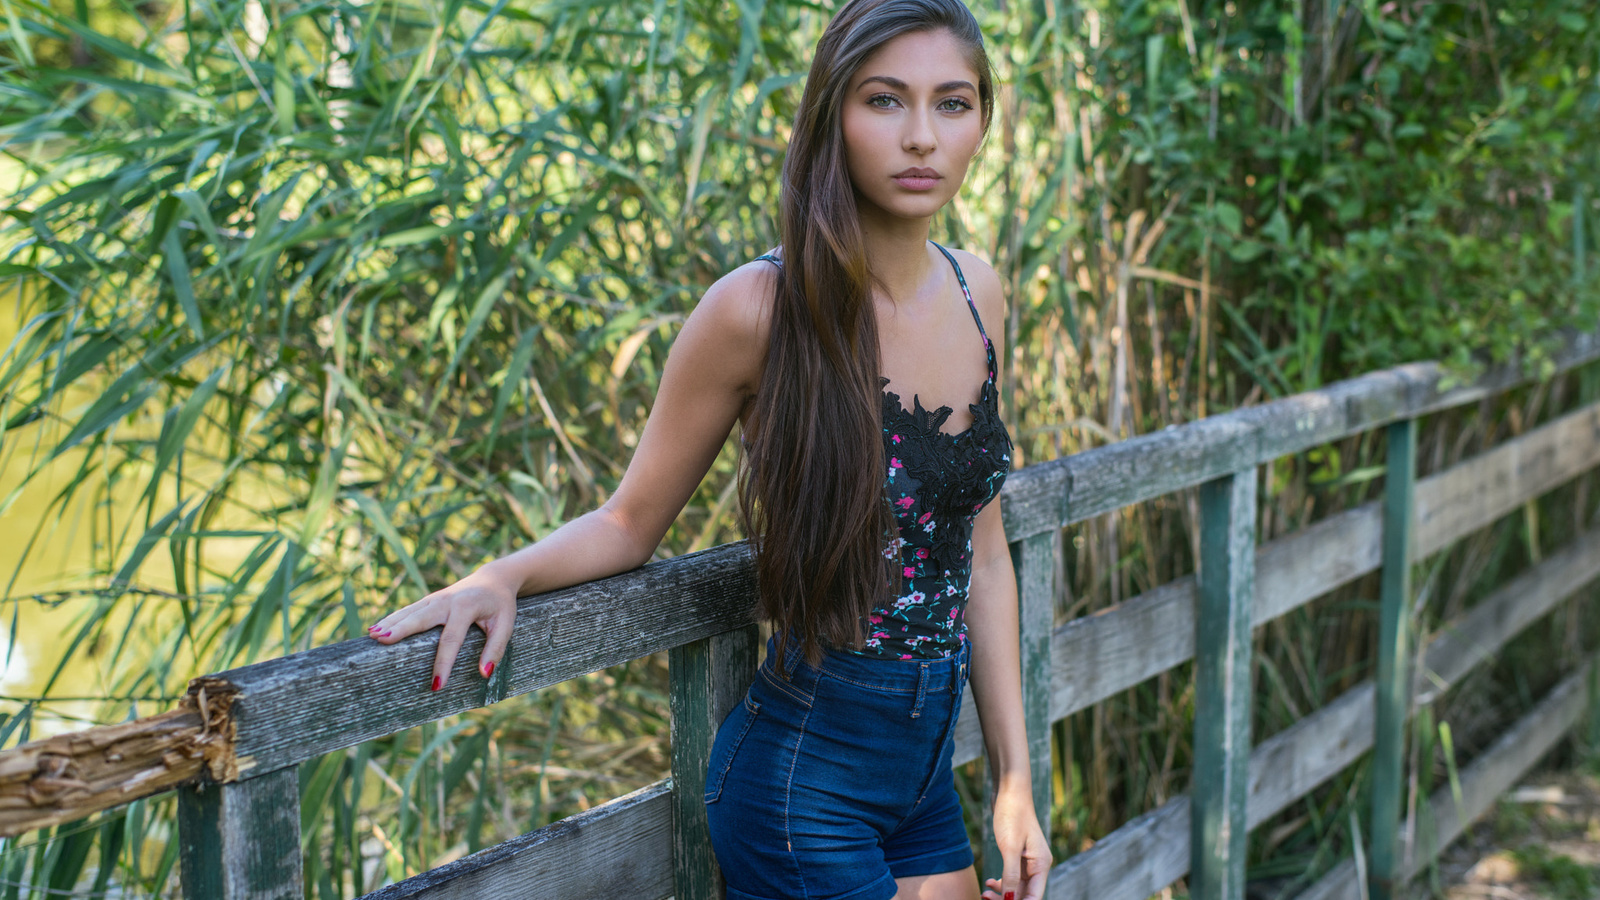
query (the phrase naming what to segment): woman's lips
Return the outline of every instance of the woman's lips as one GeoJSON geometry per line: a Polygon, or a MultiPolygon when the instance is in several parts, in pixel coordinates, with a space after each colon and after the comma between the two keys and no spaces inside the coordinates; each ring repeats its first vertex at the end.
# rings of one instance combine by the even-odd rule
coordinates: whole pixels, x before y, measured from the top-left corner
{"type": "Polygon", "coordinates": [[[928,191],[935,187],[940,179],[936,176],[904,175],[893,176],[893,180],[904,189],[914,191],[928,191]]]}

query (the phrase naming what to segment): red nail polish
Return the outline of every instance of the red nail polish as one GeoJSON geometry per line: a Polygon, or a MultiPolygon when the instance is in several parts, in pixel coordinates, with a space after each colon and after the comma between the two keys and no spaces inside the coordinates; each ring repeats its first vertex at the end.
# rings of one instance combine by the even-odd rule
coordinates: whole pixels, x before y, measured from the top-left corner
{"type": "Polygon", "coordinates": [[[436,691],[440,690],[442,683],[442,676],[435,675],[432,681],[431,691],[436,691]]]}
{"type": "Polygon", "coordinates": [[[1006,892],[1005,896],[1005,900],[1014,900],[1014,892],[1006,892]]]}
{"type": "Polygon", "coordinates": [[[490,661],[485,667],[483,671],[483,675],[486,679],[492,677],[496,664],[494,661],[490,661]]]}

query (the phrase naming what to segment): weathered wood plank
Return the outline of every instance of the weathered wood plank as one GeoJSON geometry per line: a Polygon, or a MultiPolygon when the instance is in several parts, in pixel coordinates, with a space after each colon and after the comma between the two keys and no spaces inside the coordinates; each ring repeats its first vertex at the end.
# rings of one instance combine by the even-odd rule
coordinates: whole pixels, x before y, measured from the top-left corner
{"type": "MultiPolygon", "coordinates": [[[[1071,715],[1193,657],[1194,579],[1185,575],[1109,609],[1056,626],[1052,641],[1055,664],[1051,704],[1052,722],[1071,715]]],[[[1417,502],[1457,508],[1459,516],[1450,520],[1440,516],[1414,520],[1414,560],[1423,558],[1457,535],[1480,529],[1528,500],[1600,463],[1600,444],[1584,439],[1582,422],[1600,413],[1600,406],[1548,424],[1448,470],[1416,483],[1417,502]],[[1490,504],[1455,501],[1476,493],[1472,478],[1488,473],[1517,482],[1521,490],[1490,504]],[[1558,454],[1551,450],[1561,444],[1568,448],[1558,454]]],[[[1383,532],[1381,505],[1375,502],[1328,517],[1301,531],[1260,546],[1257,558],[1258,589],[1253,621],[1260,625],[1380,567],[1383,532]]],[[[975,759],[982,747],[975,729],[958,728],[956,760],[975,759]]]]}
{"type": "Polygon", "coordinates": [[[1591,671],[1600,657],[1591,657],[1553,690],[1532,710],[1460,772],[1461,806],[1457,807],[1455,798],[1448,787],[1438,790],[1429,801],[1433,828],[1420,828],[1416,851],[1405,870],[1412,877],[1484,812],[1563,737],[1581,717],[1591,701],[1589,690],[1591,671]]]}
{"type": "MultiPolygon", "coordinates": [[[[1600,575],[1600,532],[1589,532],[1510,582],[1440,630],[1422,656],[1437,679],[1420,687],[1412,708],[1428,702],[1539,617],[1600,575]],[[1524,598],[1528,609],[1517,610],[1517,600],[1524,598]]],[[[1373,746],[1376,689],[1369,679],[1259,745],[1251,753],[1247,827],[1254,828],[1353,763],[1373,746]]],[[[1188,873],[1189,826],[1188,797],[1182,797],[1128,823],[1086,851],[1063,862],[1052,871],[1049,897],[1085,900],[1141,900],[1188,873]]],[[[1300,900],[1360,900],[1353,862],[1344,864],[1344,875],[1330,875],[1300,900]]]]}
{"type": "Polygon", "coordinates": [[[593,808],[365,896],[364,900],[438,900],[527,897],[601,897],[656,900],[673,895],[672,781],[665,779],[593,808]]]}
{"type": "Polygon", "coordinates": [[[301,865],[299,783],[297,767],[292,766],[226,785],[207,782],[182,787],[179,792],[178,820],[180,847],[180,879],[186,900],[301,900],[304,891],[301,865]]]}
{"type": "Polygon", "coordinates": [[[175,788],[207,774],[218,780],[228,777],[231,695],[223,691],[197,692],[184,700],[179,709],[134,721],[91,728],[25,744],[0,753],[0,837],[11,837],[71,820],[175,788]]]}
{"type": "Polygon", "coordinates": [[[1531,569],[1519,574],[1458,617],[1440,628],[1421,655],[1424,675],[1414,702],[1418,705],[1430,703],[1522,630],[1600,576],[1600,530],[1592,530],[1578,535],[1572,542],[1531,569]]]}
{"type": "Polygon", "coordinates": [[[704,797],[707,768],[715,735],[728,713],[741,701],[757,673],[759,630],[755,624],[669,649],[669,682],[672,748],[674,844],[673,862],[676,900],[721,900],[726,888],[711,847],[704,797]]]}
{"type": "MultiPolygon", "coordinates": [[[[1432,828],[1423,830],[1416,849],[1402,870],[1407,877],[1414,877],[1471,823],[1488,809],[1492,803],[1540,760],[1580,718],[1593,699],[1588,686],[1600,657],[1591,657],[1491,746],[1460,771],[1462,805],[1458,808],[1450,787],[1442,788],[1430,797],[1428,804],[1432,828]]],[[[1347,860],[1331,870],[1296,900],[1361,900],[1362,893],[1355,863],[1347,860]]]]}
{"type": "Polygon", "coordinates": [[[1047,882],[1046,900],[1144,900],[1184,874],[1188,870],[1190,859],[1190,797],[1183,795],[1169,801],[1158,808],[1137,817],[1098,841],[1091,849],[1074,855],[1054,867],[1047,882]]]}
{"type": "Polygon", "coordinates": [[[388,647],[364,638],[321,647],[216,675],[240,691],[234,709],[239,770],[274,769],[486,704],[491,700],[523,693],[752,623],[754,590],[747,546],[741,542],[652,564],[625,574],[519,601],[510,648],[493,682],[487,682],[474,671],[483,633],[472,628],[445,689],[436,693],[429,691],[428,676],[440,632],[437,628],[388,647]]]}
{"type": "Polygon", "coordinates": [[[1416,498],[1416,558],[1423,558],[1523,505],[1529,499],[1545,493],[1600,463],[1600,403],[1566,415],[1454,466],[1445,475],[1418,486],[1416,498]]]}
{"type": "Polygon", "coordinates": [[[1399,833],[1404,784],[1404,729],[1411,710],[1411,582],[1413,515],[1416,457],[1416,420],[1408,419],[1388,425],[1378,648],[1376,663],[1376,708],[1369,802],[1369,890],[1374,900],[1392,900],[1397,883],[1399,860],[1399,833]]]}
{"type": "Polygon", "coordinates": [[[1255,536],[1257,471],[1253,468],[1204,483],[1200,489],[1201,538],[1195,623],[1194,712],[1194,757],[1191,782],[1191,895],[1199,900],[1243,900],[1248,831],[1246,818],[1252,700],[1251,618],[1255,589],[1255,536]]]}
{"type": "MultiPolygon", "coordinates": [[[[1008,478],[1002,508],[1008,535],[1014,540],[1060,527],[1203,482],[1246,465],[1255,465],[1402,419],[1464,404],[1529,380],[1512,364],[1495,368],[1472,384],[1441,391],[1442,370],[1433,363],[1418,363],[1361,376],[1318,390],[1178,426],[1019,470],[1008,478]],[[1065,498],[1054,497],[1052,491],[1067,488],[1065,498]]],[[[1555,357],[1556,373],[1600,358],[1600,333],[1575,334],[1555,357]]]]}
{"type": "MultiPolygon", "coordinates": [[[[1184,794],[1133,820],[1099,841],[1089,850],[1065,860],[1052,870],[1047,893],[1049,900],[1143,900],[1189,872],[1192,827],[1190,798],[1184,794]]],[[[1259,825],[1359,758],[1371,746],[1373,690],[1369,680],[1256,747],[1249,760],[1248,827],[1259,825]]]]}

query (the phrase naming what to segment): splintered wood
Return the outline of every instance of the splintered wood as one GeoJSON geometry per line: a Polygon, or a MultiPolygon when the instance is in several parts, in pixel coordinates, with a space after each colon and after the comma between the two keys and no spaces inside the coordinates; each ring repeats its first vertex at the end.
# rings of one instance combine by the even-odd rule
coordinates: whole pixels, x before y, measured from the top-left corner
{"type": "Polygon", "coordinates": [[[57,736],[0,752],[0,837],[10,837],[75,819],[171,789],[205,776],[218,781],[235,781],[239,774],[232,750],[234,728],[231,713],[234,688],[214,679],[197,679],[179,709],[146,718],[57,736]]]}

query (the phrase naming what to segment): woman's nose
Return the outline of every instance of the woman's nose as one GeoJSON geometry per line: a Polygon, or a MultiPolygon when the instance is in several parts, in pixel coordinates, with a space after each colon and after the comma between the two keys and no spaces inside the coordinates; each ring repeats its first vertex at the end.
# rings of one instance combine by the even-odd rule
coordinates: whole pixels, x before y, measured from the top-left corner
{"type": "Polygon", "coordinates": [[[903,138],[903,146],[908,152],[925,153],[931,152],[937,146],[930,120],[931,112],[913,112],[908,118],[906,129],[903,138]]]}

